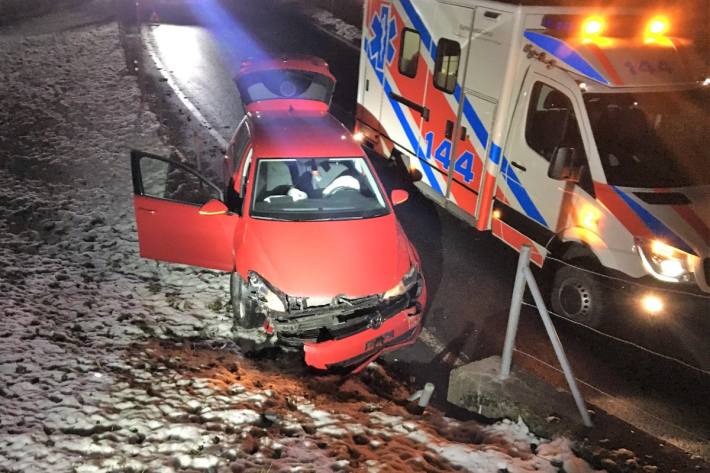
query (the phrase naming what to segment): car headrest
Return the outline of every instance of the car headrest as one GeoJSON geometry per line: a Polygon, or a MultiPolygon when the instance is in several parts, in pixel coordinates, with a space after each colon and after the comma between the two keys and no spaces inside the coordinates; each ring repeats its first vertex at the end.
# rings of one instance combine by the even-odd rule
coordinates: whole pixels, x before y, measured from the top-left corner
{"type": "Polygon", "coordinates": [[[568,109],[569,105],[569,100],[565,94],[561,92],[556,90],[552,90],[546,97],[544,103],[544,108],[549,110],[550,109],[568,109]]]}

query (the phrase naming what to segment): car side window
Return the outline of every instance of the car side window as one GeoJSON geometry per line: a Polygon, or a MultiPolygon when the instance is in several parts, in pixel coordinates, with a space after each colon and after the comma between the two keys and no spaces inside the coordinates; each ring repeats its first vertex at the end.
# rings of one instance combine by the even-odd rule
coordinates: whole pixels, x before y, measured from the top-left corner
{"type": "Polygon", "coordinates": [[[437,45],[437,51],[433,79],[435,87],[448,93],[453,93],[456,87],[461,53],[461,48],[458,42],[441,37],[437,45]]]}
{"type": "Polygon", "coordinates": [[[200,206],[212,199],[222,200],[222,194],[218,188],[205,178],[187,166],[167,159],[143,155],[137,158],[138,172],[134,169],[134,186],[136,178],[139,182],[139,187],[135,190],[138,194],[150,197],[192,204],[200,206]]]}
{"type": "Polygon", "coordinates": [[[400,54],[398,64],[398,69],[401,74],[411,78],[415,77],[417,73],[421,41],[420,34],[413,29],[405,28],[403,31],[400,49],[400,54]]]}
{"type": "Polygon", "coordinates": [[[586,159],[582,138],[572,102],[566,94],[542,82],[536,82],[533,87],[526,121],[525,135],[528,145],[538,154],[546,160],[550,161],[556,149],[560,147],[574,148],[577,159],[581,161],[586,159]]]}
{"type": "MultiPolygon", "coordinates": [[[[250,147],[246,152],[244,158],[245,164],[239,173],[235,172],[233,177],[229,182],[225,194],[226,199],[225,202],[228,208],[232,211],[241,215],[242,207],[246,186],[246,182],[253,149],[250,147]]],[[[240,162],[242,161],[241,155],[239,158],[240,162]]]]}
{"type": "Polygon", "coordinates": [[[229,156],[232,160],[232,168],[229,170],[231,174],[237,169],[239,169],[241,159],[250,141],[250,133],[246,120],[241,125],[230,145],[229,156]]]}

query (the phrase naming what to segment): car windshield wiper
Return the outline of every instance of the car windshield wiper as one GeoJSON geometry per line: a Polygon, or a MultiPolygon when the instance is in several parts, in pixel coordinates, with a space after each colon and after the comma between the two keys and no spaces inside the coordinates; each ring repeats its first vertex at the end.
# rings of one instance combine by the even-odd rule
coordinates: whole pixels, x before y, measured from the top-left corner
{"type": "Polygon", "coordinates": [[[284,218],[274,217],[259,215],[254,215],[254,217],[255,217],[266,220],[275,221],[293,221],[295,220],[284,218]]]}

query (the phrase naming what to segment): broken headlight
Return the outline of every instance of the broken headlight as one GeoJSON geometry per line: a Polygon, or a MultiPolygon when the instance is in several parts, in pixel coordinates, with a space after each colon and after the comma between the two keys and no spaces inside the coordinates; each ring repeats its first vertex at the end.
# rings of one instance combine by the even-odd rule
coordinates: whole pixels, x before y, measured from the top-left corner
{"type": "Polygon", "coordinates": [[[257,273],[253,271],[249,273],[248,279],[250,296],[256,299],[257,303],[261,304],[268,310],[276,312],[286,312],[286,307],[281,297],[271,285],[257,273]]]}
{"type": "Polygon", "coordinates": [[[418,281],[419,276],[418,271],[415,265],[412,265],[409,271],[405,274],[400,282],[392,288],[387,291],[383,294],[383,298],[386,300],[392,299],[400,296],[404,294],[412,288],[418,281]]]}

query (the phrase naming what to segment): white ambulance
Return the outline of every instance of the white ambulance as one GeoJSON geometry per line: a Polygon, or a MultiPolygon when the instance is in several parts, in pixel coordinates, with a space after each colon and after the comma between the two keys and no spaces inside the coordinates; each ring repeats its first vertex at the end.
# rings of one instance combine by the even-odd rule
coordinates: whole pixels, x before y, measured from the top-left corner
{"type": "MultiPolygon", "coordinates": [[[[546,261],[562,260],[572,265],[556,264],[550,293],[553,311],[592,326],[599,324],[605,311],[604,285],[597,276],[574,268],[578,265],[604,274],[704,296],[710,295],[710,163],[705,145],[710,141],[710,80],[693,53],[692,42],[685,37],[676,12],[560,6],[524,0],[512,4],[481,0],[366,0],[360,63],[356,135],[385,157],[395,157],[424,177],[417,185],[429,196],[481,230],[488,230],[515,249],[531,245],[533,262],[542,267],[546,261]]],[[[651,312],[663,309],[665,291],[646,292],[641,305],[651,312]]],[[[709,299],[695,298],[710,309],[709,299]]]]}

